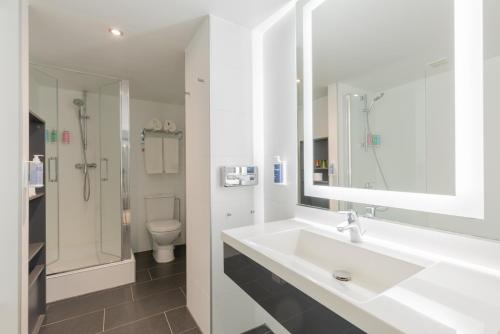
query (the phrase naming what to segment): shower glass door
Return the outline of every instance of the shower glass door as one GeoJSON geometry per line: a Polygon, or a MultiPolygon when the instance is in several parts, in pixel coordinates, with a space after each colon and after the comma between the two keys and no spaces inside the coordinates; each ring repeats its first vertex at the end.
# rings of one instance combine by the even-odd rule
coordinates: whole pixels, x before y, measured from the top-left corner
{"type": "Polygon", "coordinates": [[[120,90],[121,82],[116,82],[100,87],[100,185],[100,200],[101,204],[100,219],[100,250],[104,257],[108,256],[115,257],[121,257],[121,232],[122,228],[121,209],[122,202],[121,197],[121,128],[120,115],[121,107],[120,90]]]}
{"type": "Polygon", "coordinates": [[[47,123],[45,167],[47,172],[46,186],[47,212],[47,273],[51,275],[124,260],[130,257],[129,235],[129,226],[125,224],[128,210],[128,116],[128,83],[113,78],[39,65],[32,65],[30,76],[30,108],[47,123]]]}

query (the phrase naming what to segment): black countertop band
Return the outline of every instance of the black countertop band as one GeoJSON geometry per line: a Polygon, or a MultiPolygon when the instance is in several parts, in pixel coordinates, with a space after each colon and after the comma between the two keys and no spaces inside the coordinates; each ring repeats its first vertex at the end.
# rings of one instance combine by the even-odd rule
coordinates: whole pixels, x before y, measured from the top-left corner
{"type": "Polygon", "coordinates": [[[274,318],[292,334],[360,334],[364,332],[352,324],[277,276],[257,263],[228,245],[224,243],[224,272],[228,276],[274,318]]]}

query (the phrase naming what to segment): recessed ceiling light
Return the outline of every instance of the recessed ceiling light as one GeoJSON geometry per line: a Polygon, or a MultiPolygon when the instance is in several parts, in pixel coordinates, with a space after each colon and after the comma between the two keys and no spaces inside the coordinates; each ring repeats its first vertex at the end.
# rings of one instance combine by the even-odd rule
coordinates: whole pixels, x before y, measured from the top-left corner
{"type": "Polygon", "coordinates": [[[124,35],[123,31],[120,30],[116,28],[109,28],[108,31],[110,33],[114,36],[120,37],[124,35]]]}
{"type": "Polygon", "coordinates": [[[301,79],[299,78],[296,79],[297,84],[300,84],[301,83],[301,79]]]}

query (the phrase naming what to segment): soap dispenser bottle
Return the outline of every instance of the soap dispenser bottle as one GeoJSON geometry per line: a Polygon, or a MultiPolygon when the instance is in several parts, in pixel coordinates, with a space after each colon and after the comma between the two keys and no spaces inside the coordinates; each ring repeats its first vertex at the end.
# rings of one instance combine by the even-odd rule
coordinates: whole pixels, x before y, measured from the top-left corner
{"type": "Polygon", "coordinates": [[[273,165],[273,174],[274,184],[283,185],[287,184],[286,183],[286,165],[287,165],[285,161],[281,160],[280,156],[275,156],[274,162],[273,165]]]}
{"type": "Polygon", "coordinates": [[[29,183],[30,187],[36,188],[40,188],[44,186],[44,180],[43,163],[40,159],[41,155],[34,155],[34,159],[30,162],[29,183]]]}

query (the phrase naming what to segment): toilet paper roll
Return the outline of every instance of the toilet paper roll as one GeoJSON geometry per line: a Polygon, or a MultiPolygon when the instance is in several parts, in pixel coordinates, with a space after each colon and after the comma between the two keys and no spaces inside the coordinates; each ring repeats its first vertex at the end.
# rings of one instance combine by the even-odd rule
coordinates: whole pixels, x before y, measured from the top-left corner
{"type": "Polygon", "coordinates": [[[174,122],[170,120],[166,120],[164,123],[164,130],[167,131],[171,132],[175,132],[177,128],[175,122],[174,122]]]}
{"type": "Polygon", "coordinates": [[[162,128],[162,123],[159,119],[155,118],[153,118],[148,124],[148,128],[156,131],[160,131],[162,128]]]}

